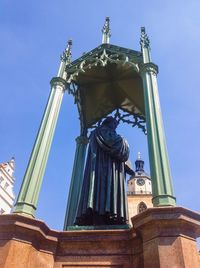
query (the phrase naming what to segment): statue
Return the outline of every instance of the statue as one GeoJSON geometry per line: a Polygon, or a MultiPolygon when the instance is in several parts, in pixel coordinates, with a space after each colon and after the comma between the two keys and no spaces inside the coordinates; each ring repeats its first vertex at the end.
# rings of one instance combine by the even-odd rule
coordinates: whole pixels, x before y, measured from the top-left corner
{"type": "Polygon", "coordinates": [[[127,141],[122,137],[116,133],[116,128],[118,124],[117,120],[110,116],[102,122],[102,124],[91,133],[86,164],[85,168],[82,188],[75,224],[78,225],[116,225],[127,224],[128,220],[128,215],[125,182],[125,172],[132,174],[133,171],[125,164],[129,157],[129,147],[127,141]]]}

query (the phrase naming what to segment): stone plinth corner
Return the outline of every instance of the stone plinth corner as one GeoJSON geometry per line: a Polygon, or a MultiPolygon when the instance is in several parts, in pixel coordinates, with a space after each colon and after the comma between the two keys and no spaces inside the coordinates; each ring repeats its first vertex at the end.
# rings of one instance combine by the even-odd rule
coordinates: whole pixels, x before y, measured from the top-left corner
{"type": "Polygon", "coordinates": [[[148,268],[155,267],[153,268],[162,267],[169,268],[174,267],[178,268],[187,267],[191,267],[196,268],[200,267],[200,260],[197,248],[196,238],[200,236],[200,214],[181,207],[164,207],[160,208],[151,208],[140,214],[139,214],[132,218],[132,224],[138,236],[140,236],[143,242],[143,253],[144,267],[148,268]]]}

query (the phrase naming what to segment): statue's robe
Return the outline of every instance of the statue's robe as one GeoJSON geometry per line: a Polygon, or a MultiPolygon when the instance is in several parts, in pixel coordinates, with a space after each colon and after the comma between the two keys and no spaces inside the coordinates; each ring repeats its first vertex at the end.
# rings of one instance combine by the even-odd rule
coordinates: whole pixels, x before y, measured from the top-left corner
{"type": "Polygon", "coordinates": [[[124,138],[117,134],[115,130],[106,125],[101,125],[91,133],[83,181],[81,194],[75,224],[80,225],[124,224],[126,224],[128,220],[127,200],[126,196],[125,173],[125,163],[129,156],[129,147],[127,142],[124,138]]]}

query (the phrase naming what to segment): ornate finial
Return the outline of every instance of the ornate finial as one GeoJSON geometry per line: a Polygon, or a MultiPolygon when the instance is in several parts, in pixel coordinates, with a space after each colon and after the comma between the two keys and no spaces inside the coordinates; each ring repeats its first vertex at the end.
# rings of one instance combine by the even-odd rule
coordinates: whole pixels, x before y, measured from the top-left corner
{"type": "Polygon", "coordinates": [[[140,44],[142,48],[145,47],[147,48],[150,47],[150,41],[146,33],[145,28],[146,27],[141,27],[141,33],[140,44]]]}
{"type": "Polygon", "coordinates": [[[136,172],[144,172],[144,162],[141,158],[141,154],[142,153],[138,152],[138,156],[136,161],[135,162],[136,172]]]}
{"type": "Polygon", "coordinates": [[[61,61],[58,72],[57,76],[62,78],[65,79],[66,79],[67,74],[66,73],[65,68],[66,70],[66,65],[70,64],[71,60],[71,57],[72,53],[71,55],[72,40],[68,40],[68,42],[67,46],[65,50],[61,56],[61,58],[60,56],[61,61]]]}
{"type": "Polygon", "coordinates": [[[110,21],[109,17],[106,17],[105,23],[102,30],[103,35],[102,39],[102,43],[104,44],[109,43],[109,40],[111,36],[110,25],[110,21]]]}
{"type": "Polygon", "coordinates": [[[72,39],[68,40],[68,42],[67,46],[65,50],[61,56],[61,61],[66,62],[64,63],[69,64],[71,61],[71,57],[72,55],[71,50],[72,44],[72,40],[70,40],[72,39]]]}

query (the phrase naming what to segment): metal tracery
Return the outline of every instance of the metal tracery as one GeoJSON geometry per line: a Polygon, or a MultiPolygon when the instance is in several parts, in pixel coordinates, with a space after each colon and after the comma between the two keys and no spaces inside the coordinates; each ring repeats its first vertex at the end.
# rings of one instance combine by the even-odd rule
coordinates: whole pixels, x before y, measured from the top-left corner
{"type": "Polygon", "coordinates": [[[118,108],[111,113],[107,115],[101,119],[96,123],[91,126],[90,129],[94,129],[99,126],[104,119],[112,115],[119,123],[121,122],[126,123],[132,126],[133,127],[137,126],[137,127],[143,131],[145,135],[147,134],[146,127],[146,122],[144,116],[138,113],[131,114],[119,108],[118,108]]]}

